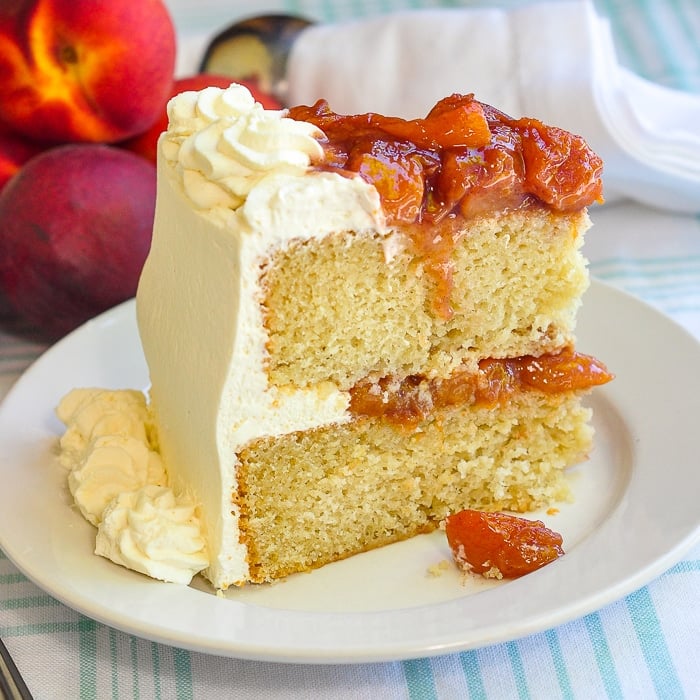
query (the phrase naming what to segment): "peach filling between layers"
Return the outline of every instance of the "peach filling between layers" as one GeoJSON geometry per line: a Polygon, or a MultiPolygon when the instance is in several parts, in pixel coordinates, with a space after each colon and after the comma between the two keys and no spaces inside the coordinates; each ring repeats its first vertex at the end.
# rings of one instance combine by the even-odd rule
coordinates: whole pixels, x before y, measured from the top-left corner
{"type": "Polygon", "coordinates": [[[559,352],[538,357],[528,356],[513,358],[480,360],[477,372],[457,371],[447,378],[430,379],[421,375],[411,375],[403,379],[386,377],[377,381],[363,380],[351,389],[350,412],[357,416],[382,417],[393,424],[407,428],[415,427],[431,414],[433,410],[463,405],[494,406],[507,401],[514,393],[522,391],[538,391],[548,395],[572,391],[583,391],[608,382],[613,378],[603,363],[592,357],[567,348],[559,352]]]}

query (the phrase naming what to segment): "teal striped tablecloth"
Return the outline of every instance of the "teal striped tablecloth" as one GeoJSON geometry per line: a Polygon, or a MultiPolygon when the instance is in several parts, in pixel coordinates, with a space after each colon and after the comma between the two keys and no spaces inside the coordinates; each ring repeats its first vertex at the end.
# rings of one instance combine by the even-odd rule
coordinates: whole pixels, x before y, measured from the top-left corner
{"type": "MultiPolygon", "coordinates": [[[[194,653],[132,637],[86,618],[61,604],[28,581],[0,551],[0,632],[36,698],[494,698],[700,698],[700,545],[695,545],[680,562],[644,587],[594,613],[542,633],[485,648],[426,659],[342,666],[298,665],[235,660],[194,653]]],[[[647,301],[700,338],[700,217],[658,212],[632,203],[620,203],[593,210],[594,228],[588,236],[586,249],[593,275],[647,301]]],[[[700,92],[700,1],[690,0],[596,0],[599,10],[610,17],[621,62],[642,76],[677,89],[700,92]]],[[[169,0],[180,35],[212,32],[240,16],[280,10],[324,21],[337,21],[402,8],[477,6],[470,2],[431,2],[427,0],[307,0],[246,3],[239,0],[169,0]]],[[[0,312],[0,397],[4,394],[46,346],[28,339],[0,312]]],[[[513,7],[524,2],[499,2],[500,7],[513,7]]],[[[700,365],[688,369],[700,373],[700,365]]]]}

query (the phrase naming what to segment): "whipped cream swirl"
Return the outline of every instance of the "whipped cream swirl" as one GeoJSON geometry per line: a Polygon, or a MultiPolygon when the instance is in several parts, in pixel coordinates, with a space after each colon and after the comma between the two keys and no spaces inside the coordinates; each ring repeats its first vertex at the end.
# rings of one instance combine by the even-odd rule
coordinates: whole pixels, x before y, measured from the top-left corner
{"type": "Polygon", "coordinates": [[[323,151],[319,139],[324,135],[314,124],[288,119],[286,110],[265,110],[243,85],[234,84],[226,89],[210,87],[198,92],[184,92],[171,99],[168,105],[169,128],[161,138],[162,153],[167,160],[176,164],[185,192],[197,207],[207,210],[219,206],[235,209],[241,206],[252,189],[270,174],[304,175],[313,160],[322,158],[323,151]]]}
{"type": "Polygon", "coordinates": [[[56,410],[58,417],[68,427],[60,439],[60,461],[69,469],[73,468],[83,457],[89,444],[96,438],[109,435],[134,438],[154,449],[156,440],[154,424],[143,393],[135,390],[108,390],[100,389],[82,388],[73,390],[62,399],[56,410]]]}
{"type": "Polygon", "coordinates": [[[105,511],[96,539],[96,553],[126,567],[158,579],[177,583],[188,584],[194,574],[208,566],[206,546],[201,534],[199,522],[193,504],[178,502],[171,489],[148,484],[136,491],[122,493],[113,499],[105,511]]]}
{"type": "Polygon", "coordinates": [[[159,454],[151,450],[142,442],[134,438],[115,435],[106,435],[97,438],[89,444],[84,456],[75,468],[70,471],[68,479],[69,488],[76,504],[85,518],[97,527],[102,520],[104,511],[110,501],[121,493],[138,489],[147,484],[166,485],[167,477],[159,454]]]}
{"type": "Polygon", "coordinates": [[[57,408],[57,414],[67,427],[60,441],[59,462],[68,469],[68,486],[83,517],[98,528],[95,552],[117,563],[162,580],[185,583],[208,565],[208,556],[195,506],[187,497],[177,497],[168,486],[167,474],[159,452],[152,414],[143,393],[132,390],[74,389],[62,399],[57,408]]]}

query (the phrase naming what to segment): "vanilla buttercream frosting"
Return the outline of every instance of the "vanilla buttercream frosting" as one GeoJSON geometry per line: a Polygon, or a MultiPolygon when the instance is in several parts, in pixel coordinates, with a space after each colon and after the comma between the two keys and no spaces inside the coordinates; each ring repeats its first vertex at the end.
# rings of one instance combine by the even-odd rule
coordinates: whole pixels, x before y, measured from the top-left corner
{"type": "Polygon", "coordinates": [[[271,255],[294,241],[326,237],[330,232],[355,231],[384,236],[386,251],[392,250],[392,233],[387,229],[378,191],[360,177],[313,170],[313,162],[321,158],[323,135],[315,125],[290,119],[285,111],[265,111],[242,85],[228,87],[178,94],[168,105],[169,126],[159,139],[157,200],[152,245],[136,294],[138,326],[152,381],[151,399],[157,421],[160,449],[174,488],[189,488],[199,503],[211,561],[205,573],[218,589],[245,582],[248,577],[247,550],[239,538],[236,476],[237,452],[252,439],[348,421],[349,396],[331,385],[299,389],[270,387],[264,368],[267,341],[262,315],[259,269],[271,255]]]}

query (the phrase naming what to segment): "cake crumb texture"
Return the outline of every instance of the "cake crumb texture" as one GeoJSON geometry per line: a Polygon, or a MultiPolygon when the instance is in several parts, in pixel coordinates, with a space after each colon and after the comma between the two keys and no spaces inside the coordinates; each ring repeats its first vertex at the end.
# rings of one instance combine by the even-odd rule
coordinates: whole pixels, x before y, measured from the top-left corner
{"type": "Polygon", "coordinates": [[[262,286],[266,291],[264,311],[268,337],[268,373],[271,384],[305,386],[330,379],[345,391],[366,376],[422,374],[447,377],[460,365],[475,366],[479,359],[540,355],[573,344],[575,316],[588,283],[586,263],[579,250],[589,222],[586,212],[563,215],[540,209],[529,209],[509,214],[463,221],[455,234],[458,240],[446,272],[452,285],[448,301],[452,311],[450,319],[436,313],[436,306],[443,302],[433,274],[426,274],[426,266],[434,262],[414,252],[407,238],[387,262],[387,241],[377,234],[335,234],[321,241],[294,242],[272,256],[262,271],[262,286]]]}
{"type": "Polygon", "coordinates": [[[237,500],[241,513],[241,529],[249,548],[249,563],[252,581],[261,582],[319,566],[351,555],[435,529],[447,514],[466,508],[528,511],[571,496],[563,469],[585,457],[591,445],[590,409],[583,407],[577,394],[546,396],[527,391],[499,408],[471,407],[440,411],[411,433],[379,419],[358,419],[352,422],[284,436],[256,440],[241,451],[237,500]]]}

